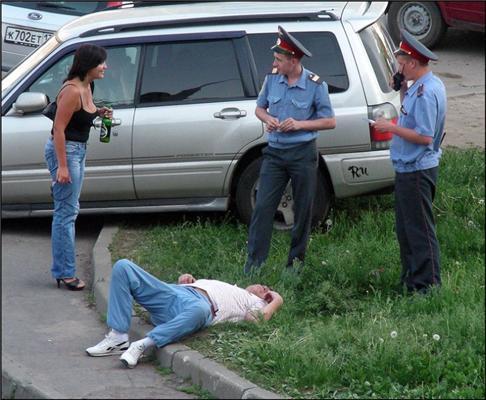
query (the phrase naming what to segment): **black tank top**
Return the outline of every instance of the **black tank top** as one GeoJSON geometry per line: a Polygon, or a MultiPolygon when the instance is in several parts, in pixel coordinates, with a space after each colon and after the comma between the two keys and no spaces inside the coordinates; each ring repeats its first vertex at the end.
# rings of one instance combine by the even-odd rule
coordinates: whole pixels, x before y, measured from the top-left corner
{"type": "MultiPolygon", "coordinates": [[[[67,140],[81,142],[87,142],[89,135],[90,129],[92,125],[93,121],[98,115],[97,111],[91,113],[84,110],[83,106],[82,97],[81,98],[81,109],[73,113],[71,118],[65,130],[65,139],[67,140]]],[[[63,86],[60,91],[67,86],[72,85],[77,86],[73,84],[68,84],[63,86]]],[[[53,131],[50,132],[53,134],[53,131]]]]}

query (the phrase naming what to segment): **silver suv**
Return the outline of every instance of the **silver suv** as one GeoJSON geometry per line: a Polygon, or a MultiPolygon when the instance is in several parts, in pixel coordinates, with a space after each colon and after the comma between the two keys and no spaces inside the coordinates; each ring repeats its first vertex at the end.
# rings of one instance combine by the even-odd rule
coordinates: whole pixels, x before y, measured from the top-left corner
{"type": "MultiPolygon", "coordinates": [[[[389,88],[388,82],[394,71],[393,42],[379,20],[387,3],[269,2],[227,2],[153,6],[100,12],[71,21],[2,80],[2,217],[43,216],[51,213],[50,179],[43,157],[43,150],[52,122],[40,114],[49,99],[54,99],[72,61],[73,53],[81,43],[94,43],[107,48],[109,68],[103,80],[95,81],[95,103],[112,105],[115,117],[122,123],[113,128],[111,143],[100,143],[94,127],[89,141],[86,174],[81,197],[81,213],[112,213],[199,210],[223,211],[234,207],[243,222],[249,222],[258,185],[258,174],[266,139],[263,125],[254,115],[256,98],[265,76],[271,69],[273,57],[270,47],[274,44],[278,25],[282,25],[312,52],[313,57],[304,61],[305,67],[320,75],[328,84],[337,123],[336,129],[322,132],[318,140],[320,155],[319,183],[314,208],[314,223],[327,215],[332,199],[377,192],[392,186],[394,174],[389,158],[390,134],[375,132],[367,120],[381,116],[393,120],[397,118],[398,94],[389,88]]],[[[289,227],[293,222],[291,189],[287,188],[275,217],[277,226],[289,227]]]]}

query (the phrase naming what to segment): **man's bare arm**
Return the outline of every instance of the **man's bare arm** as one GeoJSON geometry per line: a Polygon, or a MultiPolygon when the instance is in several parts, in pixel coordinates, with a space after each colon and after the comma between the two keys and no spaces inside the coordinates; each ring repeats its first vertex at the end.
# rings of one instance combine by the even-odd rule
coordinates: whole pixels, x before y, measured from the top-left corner
{"type": "Polygon", "coordinates": [[[190,284],[195,282],[197,280],[190,274],[182,274],[178,279],[178,284],[190,284]]]}
{"type": "Polygon", "coordinates": [[[265,299],[268,303],[263,309],[255,313],[248,312],[244,319],[246,320],[254,322],[259,322],[259,315],[261,315],[265,321],[269,320],[273,315],[281,306],[283,303],[283,298],[278,293],[270,290],[267,294],[268,297],[265,299]]]}

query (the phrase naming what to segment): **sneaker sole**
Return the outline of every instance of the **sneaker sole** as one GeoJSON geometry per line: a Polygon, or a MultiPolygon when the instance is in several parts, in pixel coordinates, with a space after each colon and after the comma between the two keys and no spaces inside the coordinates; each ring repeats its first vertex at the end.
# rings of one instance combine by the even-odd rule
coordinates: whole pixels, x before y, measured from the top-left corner
{"type": "Polygon", "coordinates": [[[132,369],[137,365],[132,365],[128,363],[125,359],[120,359],[120,360],[124,366],[128,368],[132,369]]]}
{"type": "Polygon", "coordinates": [[[100,357],[116,355],[120,355],[124,353],[128,348],[125,349],[117,350],[115,350],[104,353],[89,353],[87,350],[86,352],[89,356],[96,357],[100,357]]]}

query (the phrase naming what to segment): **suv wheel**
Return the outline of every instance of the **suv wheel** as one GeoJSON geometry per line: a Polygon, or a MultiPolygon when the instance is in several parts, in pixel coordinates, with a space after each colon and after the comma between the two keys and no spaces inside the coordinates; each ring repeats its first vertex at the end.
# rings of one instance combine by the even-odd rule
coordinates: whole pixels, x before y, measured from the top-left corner
{"type": "MultiPolygon", "coordinates": [[[[239,216],[242,222],[249,225],[256,200],[256,194],[258,190],[260,168],[263,160],[260,157],[249,164],[240,176],[237,186],[236,193],[236,208],[239,216]]],[[[315,226],[328,214],[331,201],[331,192],[329,183],[327,179],[319,169],[318,171],[316,194],[313,206],[313,212],[312,225],[315,226]]],[[[293,227],[294,215],[293,207],[294,203],[291,182],[289,182],[282,197],[275,215],[274,228],[278,230],[288,230],[293,227]]]]}
{"type": "Polygon", "coordinates": [[[426,2],[391,2],[388,12],[388,29],[393,39],[396,43],[400,43],[400,29],[404,29],[413,35],[426,46],[430,48],[434,47],[440,40],[447,30],[447,26],[443,20],[441,14],[439,7],[433,2],[426,2]]]}

